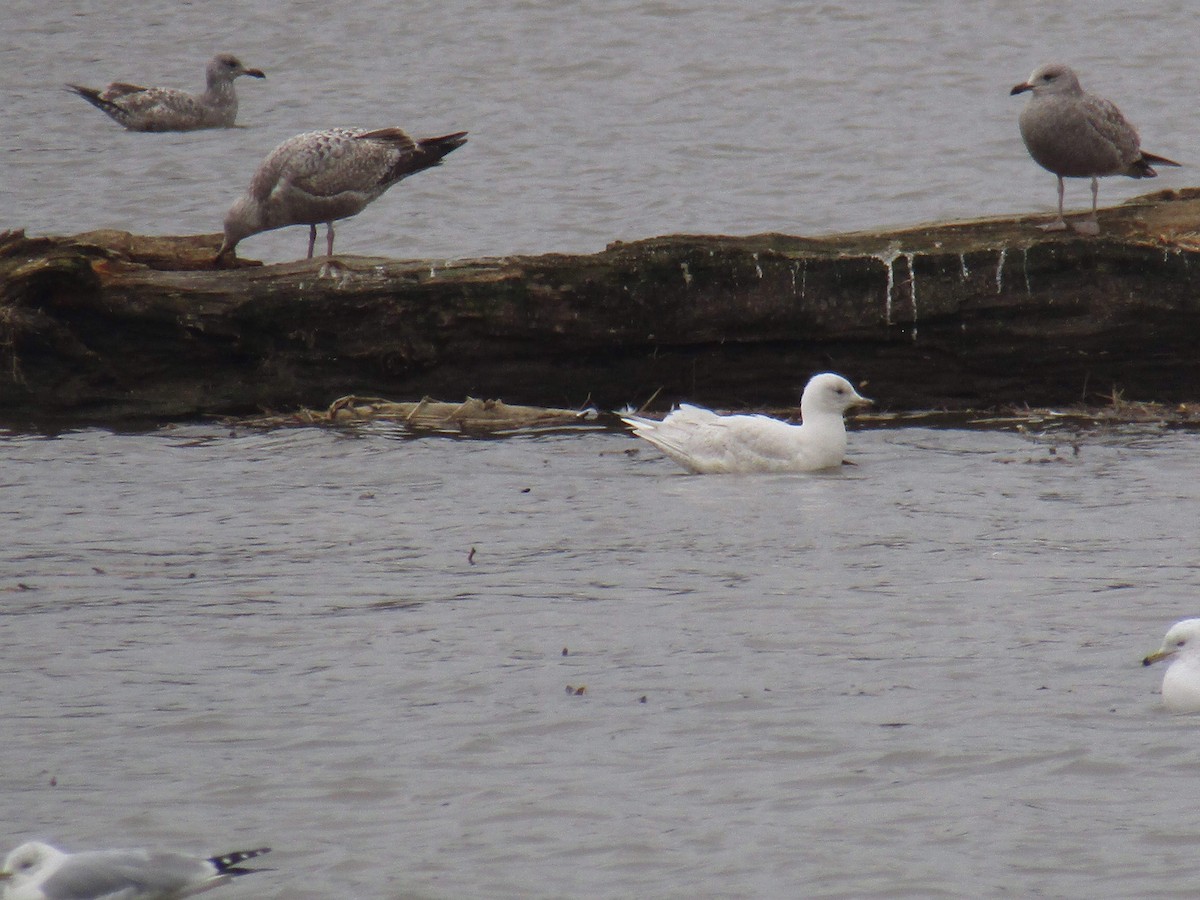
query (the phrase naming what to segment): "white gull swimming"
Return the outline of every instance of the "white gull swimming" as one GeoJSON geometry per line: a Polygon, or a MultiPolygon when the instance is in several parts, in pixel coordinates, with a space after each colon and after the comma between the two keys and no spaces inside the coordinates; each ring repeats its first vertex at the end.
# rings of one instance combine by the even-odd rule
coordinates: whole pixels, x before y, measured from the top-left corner
{"type": "Polygon", "coordinates": [[[1027,81],[1012,87],[1011,95],[1030,92],[1031,96],[1020,114],[1019,128],[1029,153],[1038,164],[1058,177],[1058,216],[1042,229],[1052,231],[1066,230],[1067,225],[1063,217],[1064,177],[1091,178],[1092,208],[1090,217],[1074,225],[1076,231],[1086,234],[1099,234],[1097,214],[1098,176],[1124,175],[1134,178],[1156,177],[1152,163],[1177,167],[1179,163],[1141,150],[1138,133],[1112,102],[1082,89],[1075,71],[1064,65],[1051,63],[1035,69],[1027,81]]]}
{"type": "Polygon", "coordinates": [[[174,900],[205,892],[225,884],[238,876],[250,874],[257,870],[242,868],[237,864],[269,852],[269,848],[238,851],[208,858],[175,852],[140,849],[119,849],[66,853],[45,843],[35,841],[20,845],[9,854],[0,873],[0,884],[4,885],[3,900],[174,900]]]}
{"type": "Polygon", "coordinates": [[[72,84],[66,86],[129,130],[147,132],[185,131],[234,126],[237,114],[238,101],[233,81],[240,76],[266,78],[262,70],[246,67],[232,54],[218,54],[206,66],[206,91],[198,96],[176,89],[158,87],[148,88],[121,82],[111,83],[103,90],[72,84]]]}
{"type": "Polygon", "coordinates": [[[218,260],[233,252],[239,241],[251,235],[291,225],[306,224],[310,226],[307,257],[313,257],[318,223],[327,225],[327,253],[332,257],[334,238],[333,221],[355,215],[399,181],[415,173],[440,164],[444,156],[466,143],[466,131],[416,141],[397,127],[369,131],[357,128],[334,128],[300,134],[280,144],[261,163],[252,178],[247,192],[233,204],[224,221],[224,239],[218,254],[218,260]]]}
{"type": "Polygon", "coordinates": [[[1143,665],[1148,666],[1163,660],[1171,660],[1164,674],[1161,691],[1164,705],[1173,713],[1200,713],[1200,618],[1192,618],[1177,622],[1167,632],[1160,648],[1143,659],[1143,665]]]}
{"type": "Polygon", "coordinates": [[[634,428],[634,434],[648,441],[690,472],[697,474],[733,473],[804,472],[836,467],[842,465],[847,442],[843,415],[850,407],[868,405],[873,402],[861,396],[845,378],[829,372],[811,377],[800,400],[802,424],[794,425],[762,415],[720,415],[705,408],[684,404],[660,421],[636,415],[621,415],[622,420],[634,428]]]}

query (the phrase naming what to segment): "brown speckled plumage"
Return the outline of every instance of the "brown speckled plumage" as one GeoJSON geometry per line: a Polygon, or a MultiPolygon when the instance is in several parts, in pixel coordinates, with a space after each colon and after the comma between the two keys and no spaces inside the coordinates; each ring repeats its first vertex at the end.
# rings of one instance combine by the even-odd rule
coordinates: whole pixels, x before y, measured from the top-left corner
{"type": "Polygon", "coordinates": [[[206,70],[206,91],[198,96],[171,88],[147,88],[117,81],[100,90],[73,84],[66,85],[69,89],[101,110],[128,130],[147,132],[186,131],[210,128],[232,127],[236,121],[238,102],[233,82],[241,75],[265,79],[263,71],[245,67],[237,58],[229,54],[218,54],[208,64],[206,70]]]}
{"type": "Polygon", "coordinates": [[[317,224],[327,224],[328,253],[332,255],[334,221],[355,215],[403,178],[438,164],[444,156],[466,143],[466,132],[415,140],[397,127],[371,131],[355,128],[334,128],[297,135],[276,147],[260,164],[245,195],[233,204],[224,223],[224,240],[217,258],[233,251],[239,241],[256,233],[302,223],[310,226],[309,257],[313,255],[317,224]]]}

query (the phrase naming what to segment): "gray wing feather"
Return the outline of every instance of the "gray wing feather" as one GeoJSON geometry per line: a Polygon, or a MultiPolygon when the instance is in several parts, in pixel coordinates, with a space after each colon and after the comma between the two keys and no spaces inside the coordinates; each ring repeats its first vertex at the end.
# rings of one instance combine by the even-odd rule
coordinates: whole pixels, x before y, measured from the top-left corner
{"type": "Polygon", "coordinates": [[[1140,142],[1137,132],[1120,111],[1118,107],[1109,100],[1090,94],[1084,94],[1083,102],[1088,124],[1098,138],[1108,143],[1118,157],[1120,166],[1128,166],[1140,157],[1140,142]]]}
{"type": "Polygon", "coordinates": [[[156,853],[135,850],[90,851],[73,855],[43,883],[42,890],[48,900],[137,900],[144,897],[156,897],[166,892],[175,892],[183,896],[216,886],[227,880],[229,876],[218,876],[213,864],[199,858],[175,853],[156,853]]]}

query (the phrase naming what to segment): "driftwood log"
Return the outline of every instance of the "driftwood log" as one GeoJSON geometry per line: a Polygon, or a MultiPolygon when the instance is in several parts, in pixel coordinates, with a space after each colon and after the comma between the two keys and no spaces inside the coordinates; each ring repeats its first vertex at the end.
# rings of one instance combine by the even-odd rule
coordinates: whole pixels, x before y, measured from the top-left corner
{"type": "Polygon", "coordinates": [[[639,405],[652,395],[659,410],[683,398],[726,409],[793,407],[808,375],[823,370],[841,371],[888,410],[969,409],[1104,402],[1114,396],[1167,403],[1200,402],[1200,191],[1151,195],[1101,213],[1101,237],[1041,233],[1032,218],[986,220],[817,238],[674,236],[613,245],[594,255],[550,255],[450,261],[404,261],[351,257],[215,269],[219,235],[149,238],[114,232],[30,238],[17,231],[0,235],[0,420],[166,419],[327,406],[336,397],[354,394],[399,398],[480,396],[566,409],[639,405]]]}

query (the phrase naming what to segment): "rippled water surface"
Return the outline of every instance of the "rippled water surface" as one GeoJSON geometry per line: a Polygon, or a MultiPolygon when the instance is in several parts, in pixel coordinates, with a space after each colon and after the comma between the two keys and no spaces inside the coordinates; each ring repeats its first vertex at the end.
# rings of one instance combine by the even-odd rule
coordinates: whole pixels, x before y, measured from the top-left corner
{"type": "MultiPolygon", "coordinates": [[[[1054,210],[1054,178],[1029,161],[1015,125],[1022,99],[1008,94],[1037,64],[1058,59],[1076,65],[1086,86],[1114,99],[1141,130],[1148,149],[1189,164],[1200,135],[1196,96],[1195,6],[1183,0],[1041,2],[1037,0],[818,2],[775,0],[453,0],[330,4],[323,0],[82,2],[8,1],[0,48],[0,80],[5,86],[1,226],[54,234],[113,227],[151,234],[214,233],[259,161],[279,142],[301,131],[334,125],[401,126],[421,136],[468,129],[471,140],[438,170],[417,175],[339,229],[340,252],[426,258],[600,249],[610,242],[677,232],[815,234],[985,215],[1054,210]],[[64,82],[102,85],[113,79],[198,90],[208,57],[228,50],[268,72],[266,81],[240,79],[240,129],[182,134],[129,134],[61,87],[64,82]]],[[[303,227],[250,238],[240,252],[270,260],[296,259],[307,246],[303,227]]],[[[1154,182],[1107,178],[1100,197],[1109,204],[1143,191],[1195,184],[1194,169],[1167,170],[1154,182]]],[[[1067,202],[1081,208],[1091,201],[1085,183],[1075,182],[1067,202]]]]}
{"type": "Polygon", "coordinates": [[[225,893],[262,898],[815,896],[1185,896],[1200,880],[1194,849],[1199,827],[1188,789],[1200,760],[1196,719],[1166,715],[1156,694],[1161,673],[1138,665],[1172,621],[1197,610],[1197,434],[1146,430],[1038,438],[997,431],[870,429],[851,434],[853,465],[831,475],[690,477],[626,434],[602,430],[491,441],[407,436],[393,430],[248,432],[198,424],[143,434],[0,435],[0,660],[5,844],[38,835],[77,848],[146,843],[214,851],[270,843],[274,868],[225,893]]]}
{"type": "MultiPolygon", "coordinates": [[[[1067,439],[970,430],[863,430],[851,435],[853,466],[829,475],[690,478],[625,434],[601,430],[494,441],[406,436],[393,430],[250,432],[200,424],[135,435],[87,430],[50,437],[0,431],[1,844],[39,837],[73,848],[153,844],[210,852],[269,843],[273,867],[223,894],[277,900],[348,898],[1194,896],[1200,828],[1190,790],[1200,758],[1196,719],[1166,716],[1156,695],[1161,674],[1138,665],[1175,619],[1199,613],[1197,434],[1136,429],[1067,439]]],[[[1054,179],[1027,159],[1008,88],[1046,60],[1067,60],[1139,125],[1148,149],[1184,161],[1199,142],[1193,5],[1181,2],[804,3],[639,0],[486,2],[51,3],[11,0],[0,37],[0,74],[6,87],[0,226],[52,234],[113,227],[144,233],[213,233],[260,158],[291,134],[333,124],[400,125],[421,136],[466,128],[471,143],[339,228],[340,251],[413,258],[599,249],[609,242],[680,231],[817,233],[1054,208],[1054,179]],[[189,134],[129,135],[60,86],[118,79],[196,88],[208,56],[232,50],[269,78],[240,85],[242,128],[189,134]]],[[[249,238],[243,253],[279,261],[303,253],[303,228],[249,238]]],[[[1102,202],[1192,182],[1186,167],[1151,182],[1105,181],[1102,202]]]]}

